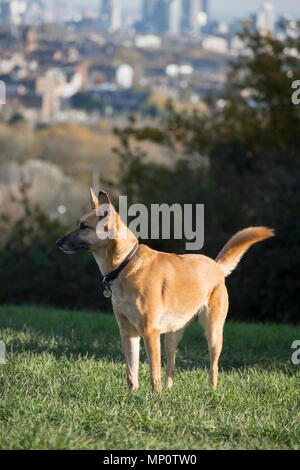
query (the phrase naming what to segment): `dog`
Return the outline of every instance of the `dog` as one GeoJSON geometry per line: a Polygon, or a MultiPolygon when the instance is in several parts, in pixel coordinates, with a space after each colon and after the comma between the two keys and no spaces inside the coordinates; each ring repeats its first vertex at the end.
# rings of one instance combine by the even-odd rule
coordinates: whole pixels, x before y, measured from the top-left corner
{"type": "Polygon", "coordinates": [[[264,227],[250,227],[238,232],[228,241],[215,260],[200,254],[188,254],[180,255],[156,251],[143,244],[139,244],[136,237],[123,222],[111,203],[108,194],[101,190],[97,198],[91,189],[92,210],[83,216],[75,230],[59,239],[56,243],[64,252],[71,254],[83,251],[91,251],[104,277],[104,294],[111,297],[113,309],[120,331],[121,340],[126,362],[127,381],[130,390],[138,389],[138,370],[140,338],[144,340],[149,364],[152,389],[157,392],[161,392],[161,364],[160,335],[164,333],[164,343],[167,359],[165,384],[168,389],[173,385],[176,349],[183,336],[184,328],[196,315],[203,327],[208,344],[210,363],[210,382],[215,389],[218,381],[218,363],[222,348],[223,338],[223,328],[228,309],[228,295],[224,280],[235,268],[246,251],[251,245],[274,235],[274,230],[264,227]]]}

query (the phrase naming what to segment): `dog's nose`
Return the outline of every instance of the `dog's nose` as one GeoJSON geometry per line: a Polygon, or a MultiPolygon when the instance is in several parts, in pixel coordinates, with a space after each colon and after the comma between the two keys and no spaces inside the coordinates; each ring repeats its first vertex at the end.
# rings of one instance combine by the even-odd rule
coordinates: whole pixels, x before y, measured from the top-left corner
{"type": "Polygon", "coordinates": [[[56,241],[57,246],[61,246],[63,243],[63,238],[61,238],[56,241]]]}

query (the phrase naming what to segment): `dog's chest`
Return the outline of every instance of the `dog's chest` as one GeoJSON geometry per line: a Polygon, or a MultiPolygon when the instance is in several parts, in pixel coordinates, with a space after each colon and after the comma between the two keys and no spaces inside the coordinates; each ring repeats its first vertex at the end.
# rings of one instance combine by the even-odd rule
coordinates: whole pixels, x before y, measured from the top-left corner
{"type": "Polygon", "coordinates": [[[121,288],[115,287],[117,288],[113,288],[112,295],[112,303],[115,308],[127,318],[129,322],[133,325],[140,331],[140,326],[141,316],[139,310],[137,309],[136,302],[132,301],[132,300],[121,288]]]}

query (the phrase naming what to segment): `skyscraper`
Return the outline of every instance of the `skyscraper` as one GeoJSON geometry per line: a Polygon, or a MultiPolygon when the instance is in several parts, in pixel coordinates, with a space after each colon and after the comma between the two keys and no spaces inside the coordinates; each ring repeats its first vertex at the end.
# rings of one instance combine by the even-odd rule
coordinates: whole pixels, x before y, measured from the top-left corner
{"type": "Polygon", "coordinates": [[[182,0],[144,0],[142,8],[143,25],[143,29],[148,32],[157,33],[165,33],[175,35],[180,33],[181,27],[181,4],[182,0]]]}
{"type": "Polygon", "coordinates": [[[52,6],[52,10],[54,18],[54,22],[57,23],[65,23],[71,19],[72,6],[72,2],[69,0],[61,0],[58,2],[53,2],[52,6]]]}
{"type": "Polygon", "coordinates": [[[44,0],[43,5],[44,3],[44,12],[43,10],[44,17],[43,19],[45,23],[53,23],[54,19],[54,0],[44,0]]]}
{"type": "Polygon", "coordinates": [[[182,0],[182,18],[181,27],[183,32],[190,32],[194,33],[198,32],[199,28],[199,22],[198,20],[199,16],[198,16],[202,8],[202,4],[201,0],[182,0]]]}
{"type": "Polygon", "coordinates": [[[181,26],[180,21],[181,23],[181,0],[169,0],[168,23],[168,30],[169,34],[174,35],[176,35],[180,33],[181,26]]]}
{"type": "Polygon", "coordinates": [[[100,16],[101,24],[104,29],[109,31],[114,32],[120,29],[121,25],[121,13],[120,0],[103,0],[101,5],[100,16]]]}
{"type": "Polygon", "coordinates": [[[152,33],[155,31],[154,24],[154,15],[156,8],[156,4],[160,1],[158,0],[143,0],[142,7],[142,21],[141,25],[143,32],[152,33]]]}
{"type": "Polygon", "coordinates": [[[210,11],[209,6],[209,0],[202,0],[202,10],[206,15],[207,17],[207,21],[209,21],[209,15],[210,11]]]}
{"type": "Polygon", "coordinates": [[[151,23],[153,18],[153,15],[156,3],[157,3],[157,0],[143,0],[142,11],[142,17],[144,22],[147,23],[151,23]]]}
{"type": "Polygon", "coordinates": [[[25,1],[13,0],[2,0],[0,4],[0,22],[5,24],[9,24],[15,26],[20,25],[23,19],[24,15],[26,11],[26,5],[25,1]]]}
{"type": "Polygon", "coordinates": [[[274,8],[273,4],[269,3],[265,3],[262,7],[257,14],[256,21],[256,25],[257,29],[260,33],[264,35],[269,33],[273,33],[275,24],[275,19],[274,8]]]}
{"type": "Polygon", "coordinates": [[[3,24],[9,24],[10,22],[10,5],[9,1],[5,0],[7,1],[2,0],[0,3],[0,22],[3,24]]]}
{"type": "Polygon", "coordinates": [[[169,18],[169,0],[157,0],[154,5],[152,19],[152,23],[153,31],[160,34],[160,33],[164,33],[168,32],[169,18]]]}

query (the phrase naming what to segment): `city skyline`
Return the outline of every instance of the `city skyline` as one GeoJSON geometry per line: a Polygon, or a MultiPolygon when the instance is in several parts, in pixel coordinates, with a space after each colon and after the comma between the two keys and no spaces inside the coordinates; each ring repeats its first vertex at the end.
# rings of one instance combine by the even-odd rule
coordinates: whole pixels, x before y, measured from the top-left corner
{"type": "MultiPolygon", "coordinates": [[[[269,3],[262,0],[245,0],[241,2],[238,0],[228,0],[225,5],[222,0],[207,0],[209,7],[209,16],[211,21],[226,21],[228,22],[248,17],[252,14],[256,14],[261,8],[264,3],[269,3]]],[[[282,0],[273,0],[270,2],[274,7],[274,11],[275,19],[285,14],[289,15],[294,20],[300,19],[300,5],[298,0],[287,0],[283,3],[282,0]]],[[[64,2],[60,2],[71,14],[71,9],[78,14],[90,11],[96,14],[100,11],[101,0],[64,0],[64,2]]],[[[117,0],[123,15],[128,16],[139,17],[143,16],[143,0],[117,0]]],[[[26,3],[32,5],[41,1],[45,4],[52,4],[53,0],[28,0],[24,0],[19,3],[26,3]]],[[[177,0],[172,0],[175,17],[178,9],[177,0]]],[[[60,4],[55,10],[54,16],[62,17],[58,12],[60,4]]],[[[113,23],[118,24],[122,19],[114,18],[113,23]]],[[[177,27],[175,23],[170,29],[176,31],[177,27]]],[[[184,4],[185,0],[178,0],[178,2],[184,4]]],[[[9,0],[0,0],[1,4],[9,0]]],[[[101,1],[105,4],[105,0],[101,1]]]]}
{"type": "MultiPolygon", "coordinates": [[[[210,8],[211,16],[217,20],[244,17],[246,17],[255,12],[265,3],[263,0],[245,0],[242,2],[239,0],[228,0],[225,7],[223,0],[210,0],[210,8]]],[[[274,5],[276,15],[288,14],[297,18],[300,18],[300,5],[298,0],[287,0],[283,3],[282,0],[274,0],[270,2],[274,5]]],[[[121,0],[122,9],[126,10],[135,11],[140,13],[142,10],[142,0],[125,0],[121,0]]],[[[89,2],[85,2],[87,5],[89,2]]]]}

